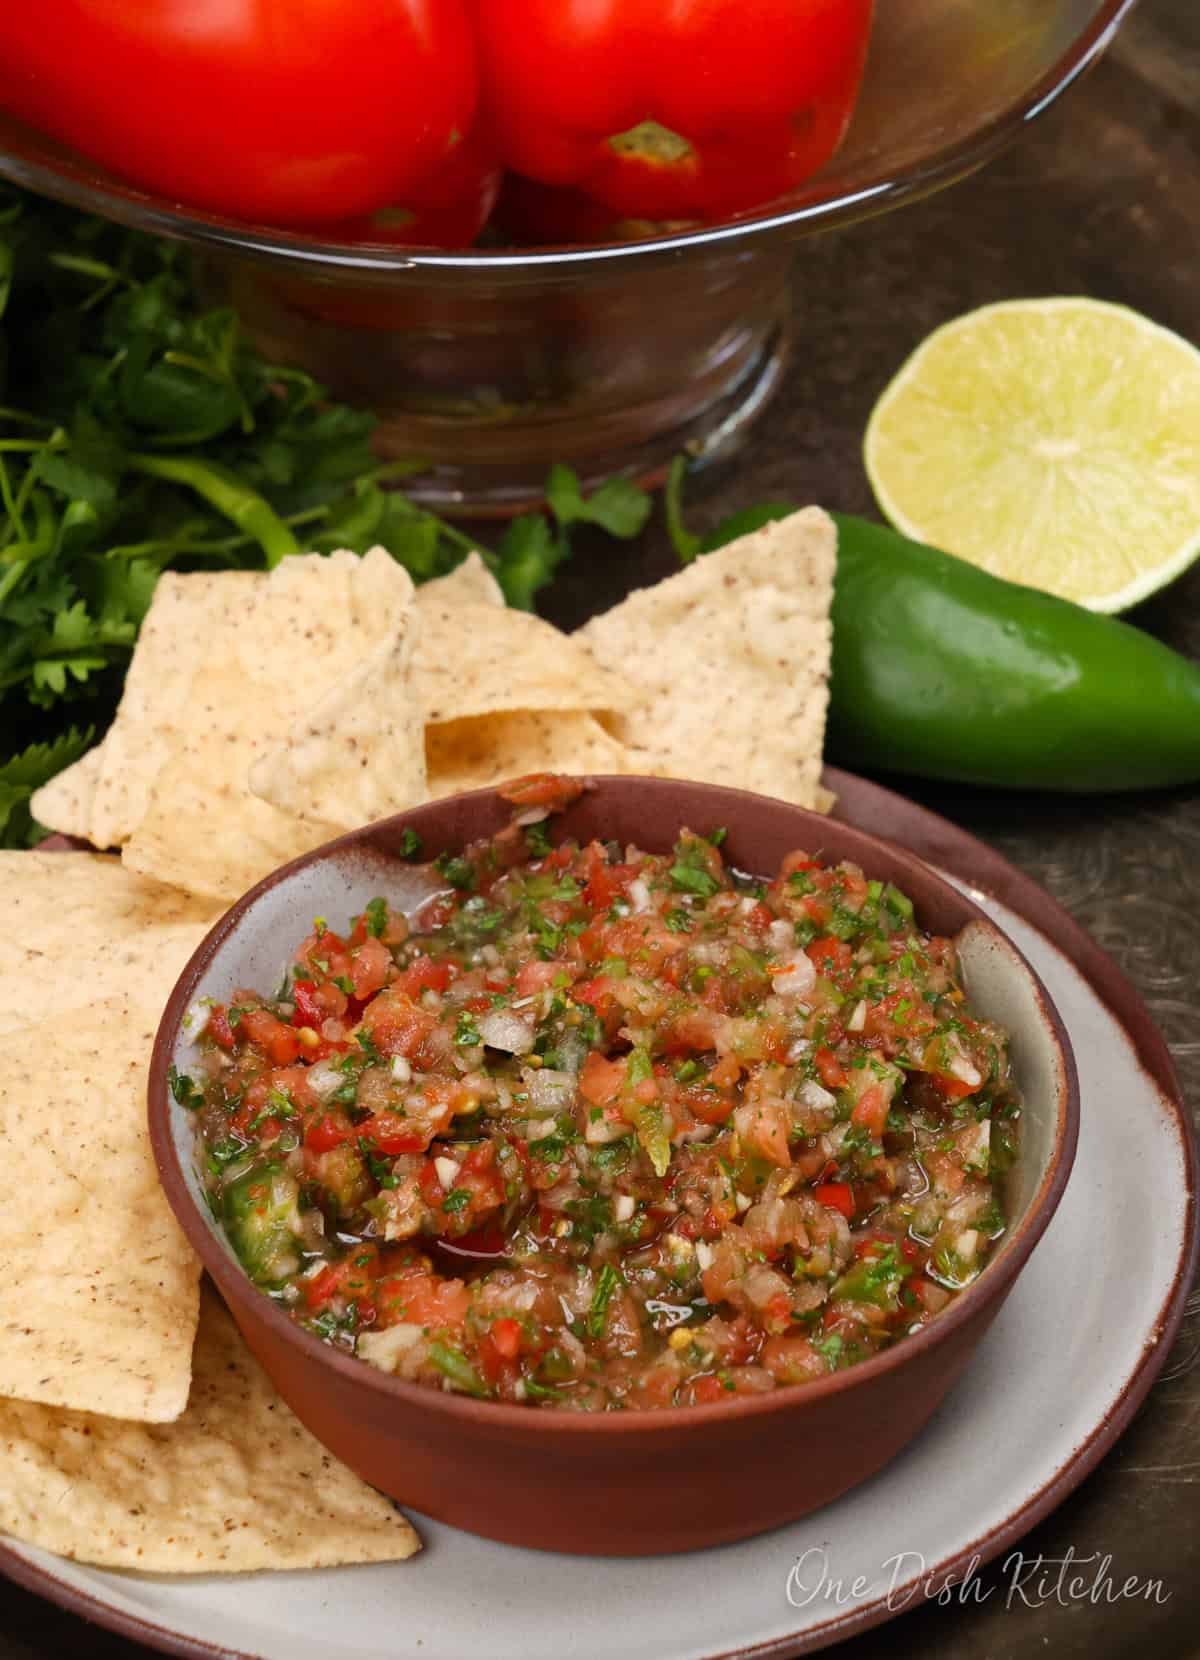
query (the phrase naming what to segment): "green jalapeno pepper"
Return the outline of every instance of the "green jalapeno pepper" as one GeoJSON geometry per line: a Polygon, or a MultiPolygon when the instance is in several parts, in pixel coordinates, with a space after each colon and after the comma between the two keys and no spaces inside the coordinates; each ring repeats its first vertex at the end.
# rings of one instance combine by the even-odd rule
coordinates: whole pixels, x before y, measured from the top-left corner
{"type": "Polygon", "coordinates": [[[829,753],[843,763],[989,785],[1076,791],[1109,791],[1179,784],[1200,779],[1200,667],[1139,629],[1039,591],[993,577],[978,568],[864,520],[835,513],[840,538],[834,610],[829,753]]]}

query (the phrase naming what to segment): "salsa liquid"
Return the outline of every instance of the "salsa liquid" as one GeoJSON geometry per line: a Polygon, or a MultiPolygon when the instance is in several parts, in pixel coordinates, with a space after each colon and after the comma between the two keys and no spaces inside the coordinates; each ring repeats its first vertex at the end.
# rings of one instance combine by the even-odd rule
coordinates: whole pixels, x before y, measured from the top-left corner
{"type": "Polygon", "coordinates": [[[199,1004],[188,1015],[199,1054],[189,1073],[171,1075],[176,1098],[195,1112],[208,1199],[249,1275],[306,1329],[411,1381],[506,1401],[587,1410],[681,1406],[805,1383],[862,1360],[927,1325],[978,1275],[1006,1226],[1002,1179],[1016,1156],[1020,1109],[1003,1032],[966,1007],[952,942],[922,933],[906,896],[847,863],[829,866],[797,850],[765,881],[726,868],[721,833],[683,834],[666,856],[612,843],[553,843],[542,822],[517,825],[436,863],[445,889],[409,921],[378,898],[340,933],[320,918],[297,947],[278,994],[239,990],[229,1005],[199,1004]]]}

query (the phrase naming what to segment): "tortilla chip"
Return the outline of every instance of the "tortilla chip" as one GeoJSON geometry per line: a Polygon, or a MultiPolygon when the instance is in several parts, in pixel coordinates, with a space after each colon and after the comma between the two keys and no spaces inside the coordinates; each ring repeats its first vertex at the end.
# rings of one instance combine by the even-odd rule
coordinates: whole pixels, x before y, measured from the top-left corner
{"type": "Polygon", "coordinates": [[[364,602],[377,608],[377,619],[393,613],[373,651],[365,651],[343,682],[271,752],[261,757],[249,771],[251,791],[280,810],[343,830],[352,829],[423,800],[425,793],[424,723],[410,675],[416,617],[411,606],[412,586],[397,579],[405,573],[389,561],[386,566],[368,555],[359,572],[364,602]]]}
{"type": "Polygon", "coordinates": [[[413,661],[416,684],[428,724],[438,724],[503,712],[542,710],[569,711],[621,709],[630,705],[636,696],[622,677],[600,666],[581,645],[536,616],[518,611],[418,596],[422,624],[413,661]]]}
{"type": "Polygon", "coordinates": [[[426,730],[429,799],[493,785],[535,771],[575,773],[617,773],[631,771],[623,748],[589,713],[518,712],[458,721],[426,730]]]}
{"type": "MultiPolygon", "coordinates": [[[[301,744],[329,698],[348,687],[365,665],[390,661],[389,652],[403,656],[411,608],[412,581],[383,549],[374,549],[361,559],[347,552],[288,558],[266,577],[241,615],[227,617],[196,670],[170,758],[154,782],[145,817],[122,854],[129,868],[196,893],[229,901],[273,869],[336,834],[340,824],[320,816],[335,790],[330,776],[323,778],[321,801],[305,800],[306,818],[278,808],[252,793],[249,780],[254,765],[298,733],[301,744]]],[[[377,720],[378,708],[364,704],[362,719],[377,720]]],[[[305,794],[297,783],[287,797],[298,802],[305,794]]],[[[407,729],[396,713],[396,744],[407,729]]],[[[383,769],[372,784],[387,788],[383,769]]]]}
{"type": "Polygon", "coordinates": [[[642,697],[637,708],[613,717],[612,731],[629,749],[629,770],[735,785],[810,807],[817,800],[828,693],[831,641],[830,612],[836,556],[836,530],[828,515],[812,507],[728,545],[654,587],[636,591],[614,609],[586,624],[577,634],[600,662],[635,683],[642,697]]]}
{"type": "Polygon", "coordinates": [[[100,771],[93,800],[88,838],[102,849],[122,846],[144,818],[155,778],[171,756],[187,713],[195,670],[212,637],[231,618],[244,618],[260,585],[267,580],[263,573],[225,571],[215,573],[163,574],[155,588],[152,604],[142,625],[115,720],[102,742],[100,771]]]}
{"type": "Polygon", "coordinates": [[[86,840],[90,838],[94,797],[101,771],[103,742],[86,752],[77,762],[66,768],[33,794],[30,803],[30,810],[35,821],[53,832],[86,840]]]}
{"type": "Polygon", "coordinates": [[[88,852],[0,851],[0,889],[5,895],[5,927],[0,933],[0,1035],[112,996],[125,996],[133,1005],[159,1012],[189,957],[220,914],[218,907],[130,873],[116,858],[88,852]]]}
{"type": "Polygon", "coordinates": [[[0,1394],[4,1396],[131,1419],[164,1422],[178,1418],[188,1401],[200,1268],[161,1191],[146,1131],[147,1069],[159,1012],[117,996],[73,1012],[67,1024],[60,1016],[8,1033],[0,1050],[0,1168],[8,1174],[0,1221],[0,1394]]]}
{"type": "Polygon", "coordinates": [[[0,1400],[0,1530],[62,1556],[107,1567],[179,1574],[322,1568],[341,1564],[401,1560],[420,1550],[420,1540],[402,1513],[323,1450],[285,1406],[244,1346],[229,1315],[214,1294],[206,1288],[195,1350],[195,1375],[188,1410],[175,1424],[157,1427],[0,1400]]]}
{"type": "Polygon", "coordinates": [[[485,604],[497,607],[505,606],[503,591],[478,552],[473,551],[449,574],[423,584],[417,591],[418,608],[425,609],[432,605],[456,605],[485,604]]]}

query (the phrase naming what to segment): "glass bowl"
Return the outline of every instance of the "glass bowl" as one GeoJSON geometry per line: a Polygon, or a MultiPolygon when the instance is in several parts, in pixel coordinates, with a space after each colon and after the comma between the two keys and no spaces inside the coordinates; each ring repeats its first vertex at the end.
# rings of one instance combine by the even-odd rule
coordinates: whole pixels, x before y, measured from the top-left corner
{"type": "Polygon", "coordinates": [[[790,347],[790,266],[802,238],[881,213],[960,180],[993,156],[1057,99],[1104,50],[1136,0],[880,0],[861,101],[841,151],[823,171],[792,195],[731,223],[610,244],[438,251],[328,242],[206,215],[139,192],[0,114],[0,175],[98,214],[194,245],[205,297],[236,304],[251,339],[271,360],[305,367],[342,398],[376,410],[381,456],[426,458],[430,469],[406,488],[432,506],[456,512],[507,513],[539,499],[548,462],[566,461],[588,482],[622,470],[651,483],[681,447],[704,459],[733,451],[780,382],[790,347]]]}

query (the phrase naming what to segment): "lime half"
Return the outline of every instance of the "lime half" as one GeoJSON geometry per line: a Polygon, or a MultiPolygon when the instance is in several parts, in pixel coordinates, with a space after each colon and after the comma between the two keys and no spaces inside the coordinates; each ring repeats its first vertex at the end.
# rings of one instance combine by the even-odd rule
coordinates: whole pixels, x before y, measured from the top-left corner
{"type": "Polygon", "coordinates": [[[1011,580],[1055,593],[1102,612],[1121,612],[1168,584],[1200,556],[1200,352],[1189,342],[1127,308],[1082,297],[1003,302],[970,313],[938,329],[912,355],[878,401],[868,425],[863,455],[879,508],[897,529],[1011,580]]]}

